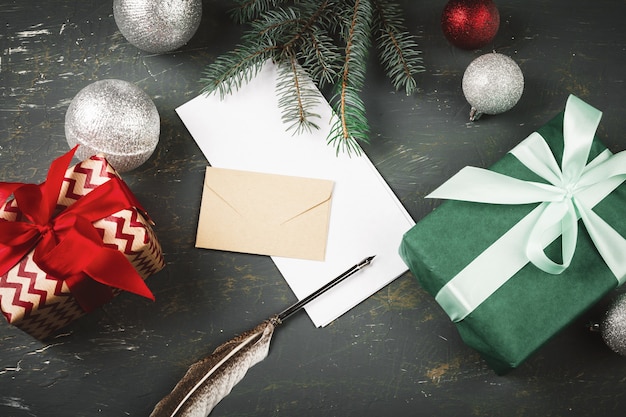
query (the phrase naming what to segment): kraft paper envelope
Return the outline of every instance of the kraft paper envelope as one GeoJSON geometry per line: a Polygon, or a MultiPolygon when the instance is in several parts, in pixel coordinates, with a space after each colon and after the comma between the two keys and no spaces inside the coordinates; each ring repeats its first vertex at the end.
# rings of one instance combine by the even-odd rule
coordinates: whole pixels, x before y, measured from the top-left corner
{"type": "Polygon", "coordinates": [[[324,261],[326,246],[333,185],[333,181],[281,175],[207,167],[205,176],[196,243],[196,247],[258,254],[324,261]]]}
{"type": "Polygon", "coordinates": [[[325,326],[385,286],[408,270],[398,253],[402,235],[415,224],[384,179],[366,155],[348,155],[327,144],[327,138],[334,116],[330,107],[320,94],[321,101],[313,110],[322,117],[314,121],[321,129],[294,135],[282,121],[276,90],[278,68],[269,62],[252,80],[222,100],[219,95],[200,95],[175,109],[212,167],[216,167],[331,180],[334,184],[325,261],[319,261],[273,256],[272,260],[297,297],[301,299],[366,257],[376,255],[372,264],[308,305],[306,311],[316,326],[325,326]]]}

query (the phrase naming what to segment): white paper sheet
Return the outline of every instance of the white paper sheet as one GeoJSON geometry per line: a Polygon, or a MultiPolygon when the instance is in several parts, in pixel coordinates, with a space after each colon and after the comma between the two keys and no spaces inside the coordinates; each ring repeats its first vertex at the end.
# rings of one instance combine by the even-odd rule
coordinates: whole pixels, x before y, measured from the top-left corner
{"type": "Polygon", "coordinates": [[[413,220],[365,154],[359,156],[336,153],[335,147],[326,143],[333,112],[328,104],[323,100],[315,111],[323,117],[318,123],[321,129],[298,135],[288,132],[282,121],[275,88],[277,74],[275,65],[267,64],[260,74],[236,92],[221,99],[218,95],[201,95],[175,109],[212,166],[216,167],[335,180],[325,261],[315,261],[277,257],[271,257],[296,296],[301,299],[366,257],[377,255],[371,265],[351,277],[308,305],[306,310],[316,327],[325,326],[408,270],[398,253],[402,235],[414,225],[413,220]]]}

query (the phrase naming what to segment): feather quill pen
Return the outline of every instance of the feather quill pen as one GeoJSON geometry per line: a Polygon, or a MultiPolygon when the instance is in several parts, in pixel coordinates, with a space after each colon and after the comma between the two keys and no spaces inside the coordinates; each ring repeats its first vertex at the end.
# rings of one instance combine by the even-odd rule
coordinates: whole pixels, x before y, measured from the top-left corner
{"type": "Polygon", "coordinates": [[[272,336],[276,327],[289,317],[301,309],[308,303],[371,263],[374,255],[363,260],[308,296],[289,307],[282,312],[259,324],[253,329],[239,335],[216,348],[211,355],[191,365],[186,373],[169,394],[164,397],[154,408],[149,417],[207,417],[218,402],[231,392],[234,386],[243,379],[247,370],[267,357],[272,336]]]}

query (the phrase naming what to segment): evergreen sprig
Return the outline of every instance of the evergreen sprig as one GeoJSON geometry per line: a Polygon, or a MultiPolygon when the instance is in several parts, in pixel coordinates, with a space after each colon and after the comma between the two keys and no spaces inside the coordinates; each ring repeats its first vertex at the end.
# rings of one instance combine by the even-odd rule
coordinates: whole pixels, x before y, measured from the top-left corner
{"type": "Polygon", "coordinates": [[[236,5],[230,13],[235,22],[249,25],[240,42],[234,49],[220,56],[206,68],[202,80],[205,94],[219,91],[221,96],[231,93],[256,76],[266,61],[272,59],[279,67],[277,90],[283,120],[294,133],[320,128],[314,121],[320,117],[313,109],[322,97],[317,87],[335,86],[330,102],[337,116],[329,133],[328,142],[336,147],[337,151],[360,152],[358,142],[369,143],[369,127],[364,103],[360,95],[365,85],[366,67],[370,47],[373,43],[378,51],[379,60],[396,91],[402,89],[409,95],[418,88],[414,76],[423,70],[421,56],[414,37],[405,30],[400,6],[390,0],[233,0],[236,5]]]}
{"type": "Polygon", "coordinates": [[[330,101],[337,112],[338,117],[331,129],[328,142],[335,145],[338,151],[344,149],[349,152],[358,150],[355,140],[367,143],[369,139],[369,126],[367,120],[365,106],[359,94],[363,87],[365,80],[365,72],[370,42],[372,8],[368,0],[354,0],[353,10],[343,16],[345,32],[343,36],[345,44],[345,60],[340,79],[333,97],[330,101]]]}

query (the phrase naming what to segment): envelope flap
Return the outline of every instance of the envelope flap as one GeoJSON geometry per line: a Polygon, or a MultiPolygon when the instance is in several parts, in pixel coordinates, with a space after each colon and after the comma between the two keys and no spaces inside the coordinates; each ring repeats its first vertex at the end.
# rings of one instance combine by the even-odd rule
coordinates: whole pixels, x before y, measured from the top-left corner
{"type": "Polygon", "coordinates": [[[205,187],[213,192],[244,219],[262,219],[265,223],[283,224],[316,207],[328,201],[332,197],[333,181],[309,178],[235,170],[212,167],[207,167],[205,181],[205,187]]]}

